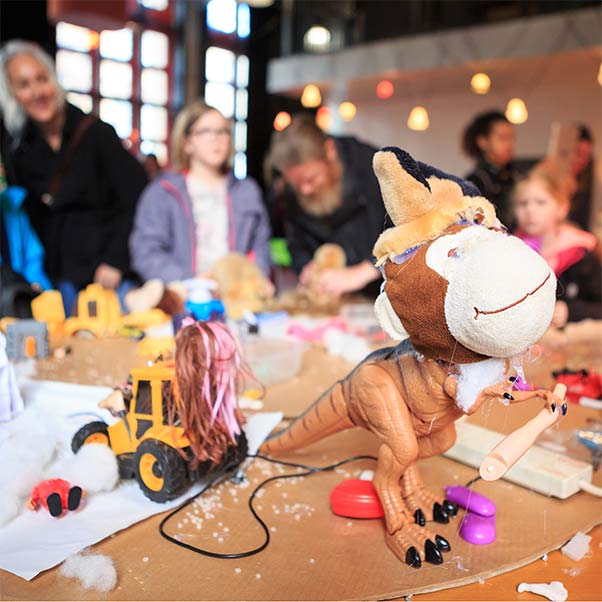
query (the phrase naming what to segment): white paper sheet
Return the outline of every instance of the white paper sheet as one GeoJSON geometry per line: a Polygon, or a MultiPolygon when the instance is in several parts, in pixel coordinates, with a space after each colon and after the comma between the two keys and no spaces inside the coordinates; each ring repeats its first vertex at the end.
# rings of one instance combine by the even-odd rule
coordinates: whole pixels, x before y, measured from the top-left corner
{"type": "MultiPolygon", "coordinates": [[[[145,497],[135,481],[122,481],[114,491],[90,495],[79,511],[66,514],[59,519],[52,518],[46,511],[31,512],[26,511],[0,529],[0,567],[29,581],[42,571],[57,565],[69,556],[139,521],[177,506],[189,497],[202,489],[203,483],[197,483],[178,499],[164,504],[154,503],[145,497]]],[[[110,423],[115,421],[108,412],[98,409],[96,404],[110,392],[111,388],[86,386],[44,381],[28,383],[24,388],[26,411],[38,411],[41,418],[50,412],[61,426],[61,434],[65,446],[69,445],[72,436],[79,426],[94,419],[94,414],[110,423]]],[[[249,454],[254,454],[270,432],[281,420],[282,413],[261,413],[250,417],[244,428],[249,442],[249,454]]]]}

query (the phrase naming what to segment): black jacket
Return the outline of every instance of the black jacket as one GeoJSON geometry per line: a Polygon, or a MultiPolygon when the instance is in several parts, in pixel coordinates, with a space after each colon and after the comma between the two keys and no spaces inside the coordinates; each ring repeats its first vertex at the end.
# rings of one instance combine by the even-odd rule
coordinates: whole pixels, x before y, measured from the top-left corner
{"type": "Polygon", "coordinates": [[[557,298],[566,302],[569,310],[569,321],[579,321],[587,318],[596,319],[602,319],[602,282],[601,267],[594,253],[588,252],[578,261],[558,276],[557,298]]]}
{"type": "MultiPolygon", "coordinates": [[[[377,179],[373,171],[372,162],[376,149],[351,137],[338,137],[334,139],[338,156],[343,168],[342,205],[329,216],[317,217],[308,214],[302,209],[293,193],[289,189],[286,201],[285,232],[295,271],[299,273],[306,264],[312,260],[314,252],[324,243],[335,243],[341,246],[346,253],[348,265],[356,265],[365,260],[373,261],[372,249],[378,237],[385,227],[386,212],[377,179]]],[[[378,291],[378,283],[371,283],[365,292],[372,294],[378,291]]]]}
{"type": "Polygon", "coordinates": [[[26,125],[20,144],[13,152],[17,183],[25,187],[29,192],[25,207],[46,251],[46,266],[48,275],[56,284],[61,280],[68,280],[80,288],[92,281],[95,270],[101,262],[117,268],[126,276],[129,271],[128,239],[132,226],[137,200],[147,181],[143,167],[124,147],[111,126],[96,119],[84,134],[61,181],[52,206],[48,207],[41,200],[60,165],[78,125],[85,115],[81,110],[67,103],[62,143],[58,153],[51,149],[33,122],[26,125]]]}
{"type": "Polygon", "coordinates": [[[512,165],[499,168],[488,163],[484,160],[480,160],[477,164],[472,172],[465,176],[465,179],[473,183],[478,188],[482,195],[495,206],[497,215],[501,222],[506,226],[512,230],[514,220],[511,203],[511,196],[515,183],[515,171],[512,165]]]}

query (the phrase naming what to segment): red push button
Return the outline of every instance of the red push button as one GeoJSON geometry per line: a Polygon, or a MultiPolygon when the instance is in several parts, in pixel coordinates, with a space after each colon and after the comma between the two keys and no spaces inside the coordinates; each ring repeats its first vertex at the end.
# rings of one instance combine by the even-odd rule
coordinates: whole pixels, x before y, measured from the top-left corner
{"type": "Polygon", "coordinates": [[[332,510],[336,515],[352,518],[362,518],[366,519],[381,518],[385,515],[376,491],[371,481],[356,479],[349,479],[342,482],[332,489],[330,496],[330,502],[332,510]]]}

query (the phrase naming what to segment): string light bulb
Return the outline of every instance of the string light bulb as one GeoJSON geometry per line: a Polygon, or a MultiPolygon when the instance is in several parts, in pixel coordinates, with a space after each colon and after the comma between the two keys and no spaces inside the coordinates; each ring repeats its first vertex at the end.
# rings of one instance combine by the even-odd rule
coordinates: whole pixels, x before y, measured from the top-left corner
{"type": "Polygon", "coordinates": [[[291,121],[291,116],[288,112],[282,111],[275,116],[273,123],[273,126],[276,131],[281,131],[290,125],[291,121]]]}
{"type": "Polygon", "coordinates": [[[301,104],[306,108],[313,108],[317,107],[321,104],[322,100],[320,91],[317,86],[312,84],[307,84],[304,89],[301,98],[301,104]]]}
{"type": "Polygon", "coordinates": [[[345,122],[349,122],[353,120],[357,112],[356,106],[352,102],[346,101],[340,104],[338,110],[340,116],[345,122]]]}
{"type": "Polygon", "coordinates": [[[332,122],[332,117],[330,109],[325,106],[321,106],[318,110],[316,114],[316,123],[323,131],[327,131],[331,128],[332,122]]]}
{"type": "Polygon", "coordinates": [[[524,101],[520,98],[512,98],[508,103],[506,108],[505,115],[509,122],[518,125],[526,122],[528,118],[528,113],[526,105],[524,101]]]}
{"type": "Polygon", "coordinates": [[[430,124],[428,112],[426,108],[422,106],[416,106],[412,108],[412,109],[408,118],[407,125],[412,130],[418,131],[422,131],[427,130],[430,124]]]}
{"type": "Polygon", "coordinates": [[[491,81],[488,75],[480,72],[473,75],[470,83],[472,91],[477,94],[482,95],[486,94],[490,91],[491,81]]]}
{"type": "Polygon", "coordinates": [[[392,82],[388,80],[381,80],[376,87],[376,94],[379,99],[387,99],[393,96],[395,90],[394,86],[392,82]]]}

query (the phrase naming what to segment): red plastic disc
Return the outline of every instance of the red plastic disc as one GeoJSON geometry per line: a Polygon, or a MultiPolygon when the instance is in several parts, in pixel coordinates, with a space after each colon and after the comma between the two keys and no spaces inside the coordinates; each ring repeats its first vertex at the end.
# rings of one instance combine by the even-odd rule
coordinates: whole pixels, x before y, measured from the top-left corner
{"type": "Polygon", "coordinates": [[[349,479],[343,481],[333,488],[330,495],[330,502],[332,510],[336,515],[352,518],[363,518],[368,519],[384,517],[384,512],[376,491],[371,481],[355,479],[349,479]]]}

